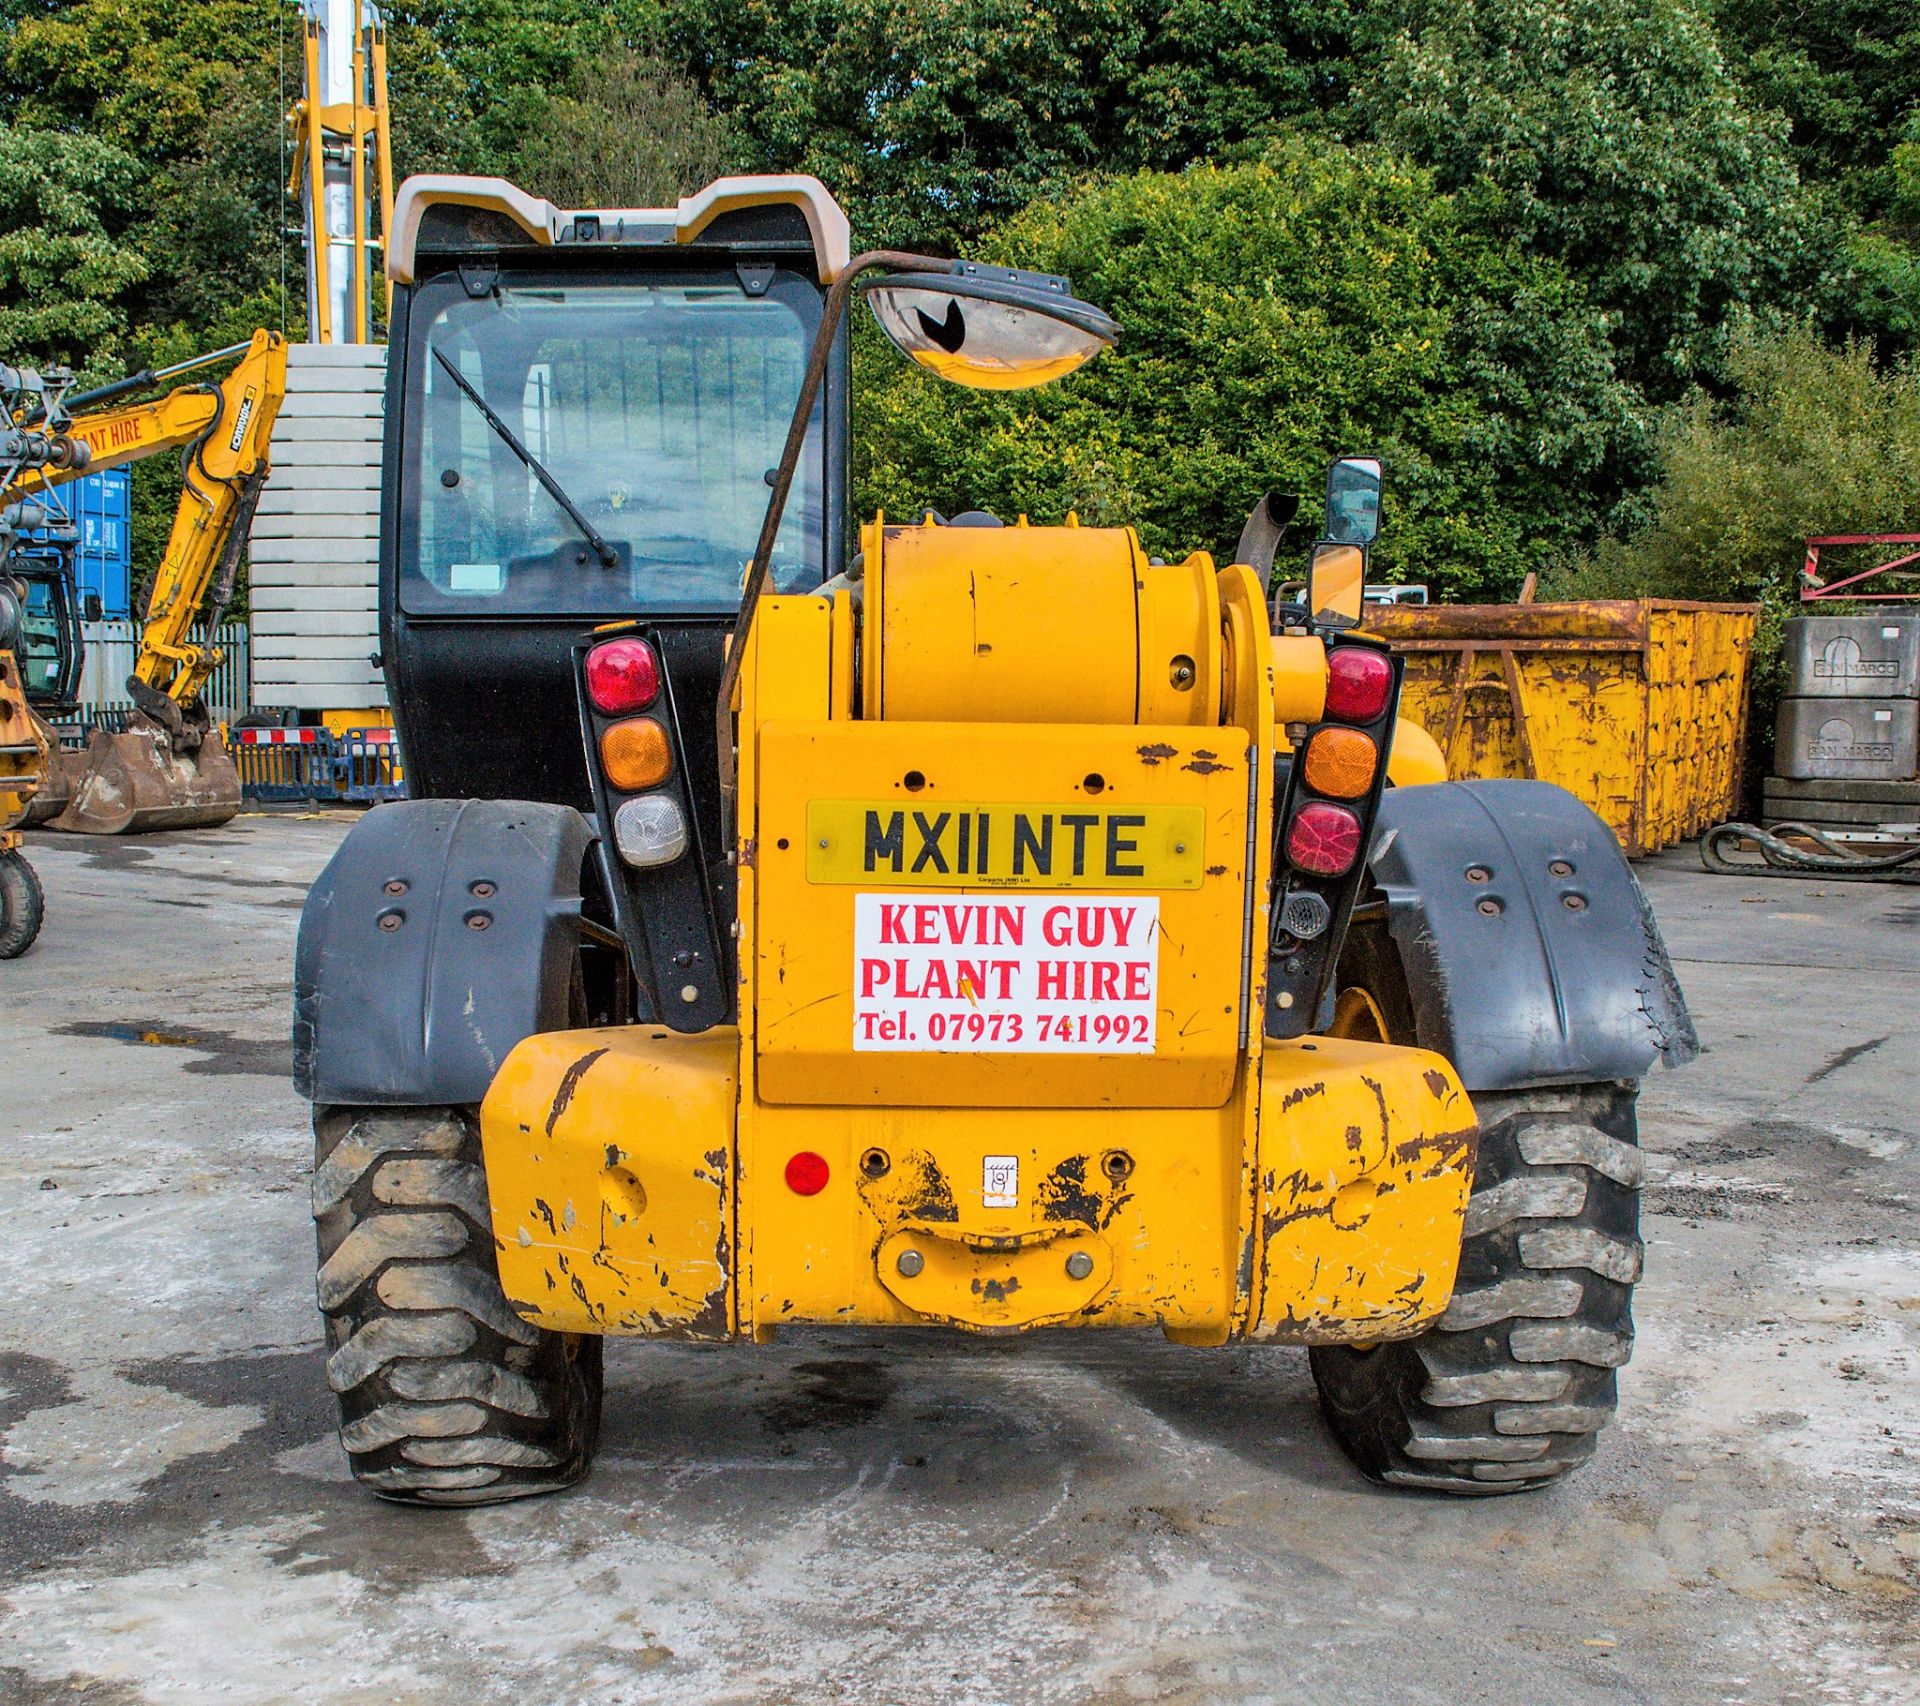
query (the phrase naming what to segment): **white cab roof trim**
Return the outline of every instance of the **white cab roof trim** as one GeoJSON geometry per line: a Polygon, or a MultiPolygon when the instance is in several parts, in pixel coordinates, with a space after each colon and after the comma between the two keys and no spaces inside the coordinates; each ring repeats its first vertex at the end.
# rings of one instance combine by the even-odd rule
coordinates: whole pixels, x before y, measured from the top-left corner
{"type": "Polygon", "coordinates": [[[847,267],[850,257],[850,227],[846,216],[819,179],[803,174],[747,175],[721,178],[671,209],[601,209],[563,210],[498,177],[426,174],[409,177],[398,190],[388,254],[388,274],[396,283],[413,284],[419,226],[424,212],[433,205],[457,205],[492,211],[514,222],[536,245],[553,246],[580,212],[599,218],[604,226],[622,221],[671,229],[675,243],[690,244],[720,215],[747,207],[790,204],[801,210],[811,236],[820,282],[828,285],[847,267]]]}

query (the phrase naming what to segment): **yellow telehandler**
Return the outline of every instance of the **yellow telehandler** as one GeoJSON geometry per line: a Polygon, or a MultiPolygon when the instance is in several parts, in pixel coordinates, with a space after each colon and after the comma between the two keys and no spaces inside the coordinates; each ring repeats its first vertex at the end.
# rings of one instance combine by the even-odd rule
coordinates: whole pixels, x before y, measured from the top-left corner
{"type": "Polygon", "coordinates": [[[135,708],[125,733],[95,730],[85,752],[62,760],[30,811],[30,821],[80,833],[113,834],[217,825],[233,818],[241,802],[239,777],[204,703],[201,692],[222,654],[191,637],[197,621],[216,631],[232,589],[252,512],[270,468],[269,443],[286,385],[286,347],[279,335],[261,329],[248,342],[67,396],[44,418],[47,429],[82,447],[85,454],[65,467],[44,463],[20,468],[7,497],[25,501],[73,479],[171,450],[181,451],[182,493],[168,543],[153,579],[134,667],[125,685],[135,708]],[[219,383],[183,383],[153,399],[127,400],[181,375],[226,360],[235,364],[219,383]]]}
{"type": "Polygon", "coordinates": [[[361,1483],[399,1502],[464,1506],[561,1488],[586,1473],[598,1436],[605,1335],[761,1343],[794,1329],[1157,1330],[1183,1345],[1305,1344],[1332,1433],[1365,1473],[1408,1488],[1488,1494],[1548,1485],[1587,1457],[1613,1408],[1638,1273],[1636,1081],[1697,1047],[1651,913],[1605,825],[1551,786],[1443,782],[1432,746],[1397,728],[1398,660],[1356,628],[1383,485],[1377,458],[1336,459],[1301,604],[1268,604],[1287,504],[1262,498],[1230,563],[1151,560],[1131,529],[933,514],[847,526],[848,306],[858,290],[896,345],[939,378],[1003,389],[1063,380],[1123,335],[1061,277],[849,247],[846,218],[810,177],[727,178],[665,210],[561,210],[498,179],[413,178],[395,206],[381,648],[414,796],[358,823],[309,893],[299,936],[293,1033],[296,1085],[314,1104],[318,1295],[345,1450],[361,1483]]]}

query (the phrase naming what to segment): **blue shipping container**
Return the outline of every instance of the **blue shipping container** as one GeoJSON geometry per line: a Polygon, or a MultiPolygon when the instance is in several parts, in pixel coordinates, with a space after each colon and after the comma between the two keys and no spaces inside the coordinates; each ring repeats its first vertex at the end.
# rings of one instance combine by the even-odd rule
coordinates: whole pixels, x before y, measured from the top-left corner
{"type": "Polygon", "coordinates": [[[89,592],[101,596],[103,617],[113,621],[130,617],[131,547],[130,524],[131,470],[123,467],[88,476],[55,489],[52,495],[65,507],[78,533],[75,572],[82,603],[89,592]]]}

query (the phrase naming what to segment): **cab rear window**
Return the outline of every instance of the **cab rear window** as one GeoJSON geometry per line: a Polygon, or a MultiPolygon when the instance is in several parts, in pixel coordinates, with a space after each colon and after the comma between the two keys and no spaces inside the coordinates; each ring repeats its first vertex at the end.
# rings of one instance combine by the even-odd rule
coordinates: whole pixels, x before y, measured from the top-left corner
{"type": "MultiPolygon", "coordinates": [[[[763,295],[749,296],[728,274],[609,282],[521,276],[476,299],[451,275],[423,284],[412,307],[402,442],[408,501],[399,520],[399,600],[410,613],[538,614],[723,611],[736,607],[820,311],[819,292],[797,274],[781,272],[763,295]],[[610,567],[527,461],[538,463],[616,558],[610,567]]],[[[776,588],[791,591],[820,581],[825,550],[823,413],[817,409],[771,567],[776,588]]]]}

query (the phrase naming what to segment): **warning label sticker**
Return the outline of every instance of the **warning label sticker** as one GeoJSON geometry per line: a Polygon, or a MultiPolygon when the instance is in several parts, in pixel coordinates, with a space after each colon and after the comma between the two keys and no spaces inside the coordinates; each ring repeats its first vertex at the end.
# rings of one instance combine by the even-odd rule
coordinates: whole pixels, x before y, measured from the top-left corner
{"type": "Polygon", "coordinates": [[[1157,897],[919,901],[888,894],[855,895],[853,1048],[858,1051],[1151,1054],[1155,1045],[1159,934],[1157,897]]]}

